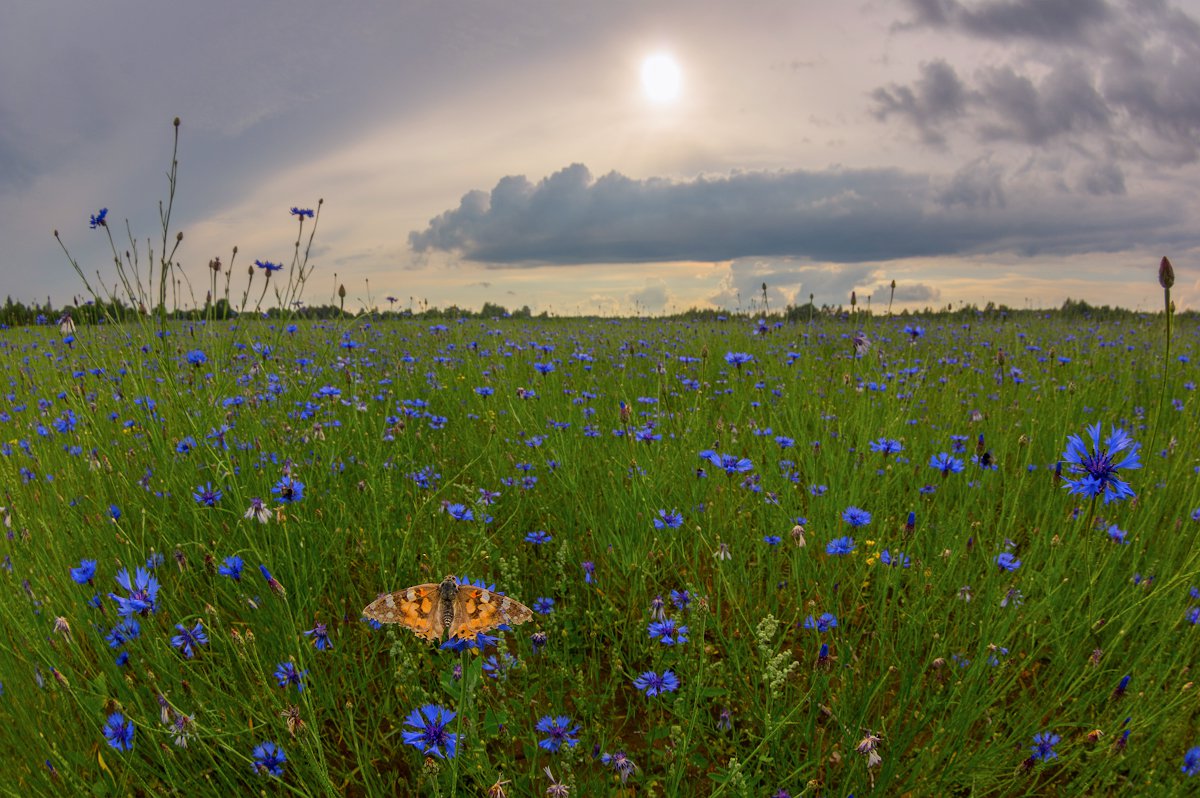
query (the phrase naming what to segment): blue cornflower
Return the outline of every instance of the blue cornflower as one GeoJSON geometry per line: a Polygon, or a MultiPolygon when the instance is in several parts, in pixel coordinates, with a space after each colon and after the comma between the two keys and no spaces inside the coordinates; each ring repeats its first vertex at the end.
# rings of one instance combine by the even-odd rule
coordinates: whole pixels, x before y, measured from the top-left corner
{"type": "Polygon", "coordinates": [[[1113,542],[1121,544],[1128,544],[1127,535],[1127,531],[1120,529],[1116,524],[1108,526],[1107,533],[1109,537],[1113,542]]]}
{"type": "Polygon", "coordinates": [[[666,528],[676,529],[683,525],[683,515],[675,511],[669,512],[664,509],[660,509],[657,513],[658,517],[653,520],[653,524],[655,528],[660,530],[666,528]]]}
{"type": "Polygon", "coordinates": [[[448,709],[432,704],[426,704],[412,711],[405,721],[405,725],[413,729],[402,732],[403,742],[416,748],[426,755],[431,754],[439,758],[454,758],[456,751],[458,734],[447,732],[446,727],[456,717],[456,713],[448,709]]]}
{"type": "Polygon", "coordinates": [[[278,777],[283,775],[283,764],[287,761],[284,751],[272,741],[266,741],[253,748],[253,770],[259,774],[267,774],[278,777]]]}
{"type": "Polygon", "coordinates": [[[305,484],[288,476],[283,476],[270,491],[278,496],[281,503],[292,503],[302,501],[305,484]]]}
{"type": "Polygon", "coordinates": [[[660,675],[653,671],[648,671],[641,674],[633,681],[633,686],[639,690],[644,692],[646,696],[651,697],[675,691],[680,687],[680,681],[673,671],[667,670],[660,675]]]}
{"type": "Polygon", "coordinates": [[[110,504],[109,509],[111,521],[115,522],[119,521],[122,515],[122,511],[118,506],[114,504],[110,504]]]}
{"type": "Polygon", "coordinates": [[[580,728],[578,724],[571,726],[571,719],[567,716],[558,716],[553,718],[547,715],[542,717],[535,726],[537,730],[550,736],[539,741],[538,746],[548,751],[557,752],[565,744],[572,749],[578,743],[577,734],[580,728]]]}
{"type": "Polygon", "coordinates": [[[1123,429],[1113,427],[1110,434],[1101,445],[1101,423],[1084,427],[1092,443],[1091,450],[1078,435],[1069,435],[1067,449],[1063,456],[1069,472],[1081,475],[1075,479],[1064,478],[1064,485],[1070,493],[1094,498],[1103,494],[1105,503],[1135,497],[1131,487],[1116,474],[1120,469],[1140,469],[1141,465],[1138,455],[1140,444],[1133,441],[1123,429]]]}
{"type": "Polygon", "coordinates": [[[218,567],[218,574],[226,576],[236,581],[240,581],[241,577],[241,572],[244,564],[242,559],[238,555],[233,555],[225,558],[224,564],[218,567]]]}
{"type": "Polygon", "coordinates": [[[539,597],[532,605],[531,609],[535,612],[544,615],[552,614],[555,602],[553,598],[543,597],[539,597]]]}
{"type": "Polygon", "coordinates": [[[114,626],[105,638],[108,643],[110,648],[119,648],[129,641],[136,639],[140,636],[140,625],[134,618],[128,618],[114,626]]]}
{"type": "Polygon", "coordinates": [[[303,692],[305,686],[303,682],[303,678],[308,672],[308,670],[299,671],[291,661],[285,661],[278,665],[274,675],[278,681],[279,686],[286,687],[290,685],[294,685],[298,692],[303,692]]]}
{"type": "Polygon", "coordinates": [[[110,746],[119,751],[132,751],[135,730],[133,723],[125,718],[122,713],[117,712],[108,715],[103,728],[103,733],[110,746]]]}
{"type": "Polygon", "coordinates": [[[842,519],[853,528],[863,527],[871,522],[871,515],[869,512],[856,507],[850,506],[842,514],[842,519]]]}
{"type": "Polygon", "coordinates": [[[619,750],[613,754],[605,753],[601,755],[600,759],[603,764],[612,768],[614,772],[620,776],[622,784],[626,783],[627,779],[637,768],[636,764],[631,760],[623,750],[619,750]]]}
{"type": "Polygon", "coordinates": [[[1021,566],[1021,561],[1017,559],[1010,552],[1003,552],[996,556],[995,561],[1000,569],[1011,572],[1016,570],[1021,566]]]}
{"type": "Polygon", "coordinates": [[[690,629],[685,625],[679,625],[674,618],[666,618],[662,620],[651,622],[648,627],[649,636],[656,639],[664,645],[685,644],[688,640],[687,635],[690,629]]]}
{"type": "Polygon", "coordinates": [[[888,549],[884,549],[880,555],[880,561],[885,565],[896,567],[906,568],[910,567],[910,558],[902,552],[898,552],[893,555],[888,549]]]}
{"type": "Polygon", "coordinates": [[[289,210],[291,215],[301,217],[302,220],[304,217],[313,218],[315,212],[311,209],[302,209],[297,207],[293,207],[289,210]]]}
{"type": "Polygon", "coordinates": [[[255,260],[254,265],[259,268],[264,270],[268,276],[273,272],[279,271],[283,268],[282,265],[269,261],[255,260]]]}
{"type": "Polygon", "coordinates": [[[506,676],[508,671],[518,666],[519,660],[511,654],[507,652],[503,652],[501,656],[493,655],[489,656],[483,663],[482,668],[483,672],[491,678],[495,679],[499,679],[506,676]]]}
{"type": "Polygon", "coordinates": [[[328,638],[327,625],[323,623],[317,623],[313,629],[304,632],[304,635],[312,637],[314,647],[318,650],[323,650],[332,649],[332,645],[328,638]]]}
{"type": "Polygon", "coordinates": [[[527,542],[536,545],[541,545],[549,542],[553,539],[551,535],[542,530],[536,530],[538,531],[528,532],[524,539],[527,542]]]}
{"type": "Polygon", "coordinates": [[[848,536],[844,536],[833,539],[827,544],[826,551],[828,555],[839,556],[849,554],[855,550],[856,546],[854,539],[848,536]]]}
{"type": "Polygon", "coordinates": [[[767,535],[762,538],[764,542],[771,546],[777,546],[782,540],[780,536],[774,535],[767,535]]]}
{"type": "Polygon", "coordinates": [[[722,455],[712,450],[706,450],[699,453],[700,458],[707,460],[715,466],[724,470],[727,475],[747,472],[753,470],[753,462],[747,458],[739,458],[733,455],[722,455]]]}
{"type": "Polygon", "coordinates": [[[837,618],[834,614],[826,612],[815,618],[811,614],[806,618],[803,624],[804,629],[815,629],[819,632],[825,632],[838,626],[837,618]]]}
{"type": "Polygon", "coordinates": [[[555,365],[551,362],[544,363],[540,362],[534,362],[534,367],[540,374],[545,375],[554,371],[555,371],[555,365]]]}
{"type": "Polygon", "coordinates": [[[222,491],[218,488],[213,488],[211,483],[207,483],[203,486],[197,487],[193,492],[193,497],[197,504],[208,507],[214,507],[223,497],[222,491]]]}
{"type": "Polygon", "coordinates": [[[473,511],[460,503],[446,505],[445,511],[454,519],[460,521],[474,521],[473,511]]]}
{"type": "Polygon", "coordinates": [[[1034,735],[1033,740],[1035,745],[1031,746],[1033,760],[1037,760],[1046,761],[1057,758],[1057,754],[1054,750],[1054,746],[1058,744],[1061,738],[1059,735],[1048,732],[1043,732],[1034,735]]]}
{"type": "Polygon", "coordinates": [[[285,588],[273,576],[265,565],[260,564],[260,571],[263,577],[272,591],[281,594],[285,594],[286,592],[285,588]]]}
{"type": "Polygon", "coordinates": [[[959,459],[947,453],[943,452],[932,457],[929,464],[933,468],[939,470],[944,476],[953,473],[958,473],[964,470],[964,463],[959,459]]]}
{"type": "Polygon", "coordinates": [[[585,561],[581,563],[581,567],[584,572],[584,579],[586,584],[593,584],[595,581],[594,573],[595,567],[594,562],[590,561],[585,561]]]}
{"type": "Polygon", "coordinates": [[[754,361],[754,356],[748,353],[736,352],[727,352],[724,356],[725,362],[740,369],[741,365],[754,361]]]}
{"type": "Polygon", "coordinates": [[[203,628],[202,622],[198,621],[191,631],[181,624],[177,624],[176,628],[179,634],[171,638],[172,646],[181,649],[187,658],[192,658],[194,654],[193,646],[209,643],[203,628]]]}
{"type": "Polygon", "coordinates": [[[903,332],[911,336],[911,340],[914,342],[924,334],[924,329],[918,325],[911,325],[911,324],[904,327],[903,332]]]}
{"type": "Polygon", "coordinates": [[[186,361],[192,366],[197,367],[206,363],[208,359],[206,353],[201,350],[197,349],[188,352],[185,356],[186,361]]]}
{"type": "Polygon", "coordinates": [[[101,208],[99,212],[90,216],[89,226],[92,230],[102,226],[107,228],[106,217],[109,209],[105,208],[101,208]]]}
{"type": "Polygon", "coordinates": [[[1200,746],[1189,749],[1184,756],[1184,763],[1182,767],[1182,772],[1189,776],[1197,775],[1200,771],[1200,746]]]}
{"type": "Polygon", "coordinates": [[[129,593],[129,597],[123,597],[109,592],[109,598],[118,603],[118,616],[123,617],[128,617],[135,614],[146,615],[156,612],[157,606],[157,597],[159,586],[157,579],[145,569],[140,567],[136,571],[135,578],[131,580],[127,569],[123,569],[116,574],[115,578],[119,585],[129,593]]]}
{"type": "Polygon", "coordinates": [[[673,590],[670,592],[669,597],[673,605],[678,609],[682,611],[686,611],[690,605],[693,597],[687,589],[681,591],[673,590]]]}
{"type": "Polygon", "coordinates": [[[95,574],[97,564],[97,560],[92,560],[82,559],[78,567],[70,569],[70,577],[78,584],[91,584],[95,574]]]}
{"type": "Polygon", "coordinates": [[[880,438],[869,443],[869,447],[871,451],[881,453],[887,455],[897,453],[903,450],[903,446],[900,441],[894,439],[880,438]]]}

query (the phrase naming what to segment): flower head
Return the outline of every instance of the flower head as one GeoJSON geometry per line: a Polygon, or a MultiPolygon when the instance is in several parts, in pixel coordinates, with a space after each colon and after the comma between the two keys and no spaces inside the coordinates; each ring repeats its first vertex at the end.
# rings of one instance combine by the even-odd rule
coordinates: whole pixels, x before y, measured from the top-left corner
{"type": "Polygon", "coordinates": [[[132,581],[126,568],[119,571],[115,578],[119,585],[129,593],[128,597],[119,596],[110,592],[109,597],[118,603],[118,615],[126,618],[135,614],[146,615],[156,612],[159,586],[157,579],[144,568],[138,567],[132,581]]]}
{"type": "Polygon", "coordinates": [[[864,526],[870,523],[871,519],[871,515],[869,512],[853,506],[849,506],[842,514],[842,519],[853,528],[864,526]]]}
{"type": "Polygon", "coordinates": [[[214,507],[223,497],[222,491],[218,488],[213,488],[211,483],[207,483],[203,486],[196,487],[193,493],[193,497],[196,503],[202,506],[209,507],[214,507]]]}
{"type": "Polygon", "coordinates": [[[600,757],[602,763],[611,768],[620,778],[623,785],[628,778],[637,768],[636,764],[629,758],[623,750],[619,750],[613,754],[605,753],[600,757]]]}
{"type": "Polygon", "coordinates": [[[552,717],[548,715],[541,717],[536,726],[537,730],[549,736],[539,741],[538,746],[550,752],[557,752],[564,744],[572,748],[578,744],[577,734],[580,728],[578,724],[572,725],[571,719],[567,716],[552,717]]]}
{"type": "Polygon", "coordinates": [[[856,545],[853,537],[845,536],[832,539],[826,546],[826,553],[833,556],[840,556],[848,554],[856,550],[856,545]]]}
{"type": "Polygon", "coordinates": [[[272,741],[266,741],[253,748],[253,767],[255,772],[259,774],[267,774],[278,777],[283,775],[283,764],[287,761],[284,751],[272,741]]]}
{"type": "Polygon", "coordinates": [[[283,476],[271,490],[272,494],[277,495],[281,503],[292,503],[301,501],[303,499],[304,483],[289,476],[283,476]]]}
{"type": "Polygon", "coordinates": [[[70,575],[73,581],[79,584],[91,584],[95,575],[97,560],[92,560],[82,559],[78,567],[70,569],[70,575]]]}
{"type": "Polygon", "coordinates": [[[678,644],[685,644],[688,640],[687,636],[689,629],[687,625],[679,625],[674,618],[665,618],[650,623],[648,627],[649,636],[668,646],[678,644]]]}
{"type": "Polygon", "coordinates": [[[1000,569],[1009,572],[1017,570],[1022,562],[1009,552],[1004,552],[996,556],[995,561],[1000,569]]]}
{"type": "Polygon", "coordinates": [[[1184,756],[1184,763],[1182,767],[1182,772],[1189,776],[1200,774],[1200,746],[1196,746],[1188,750],[1184,756]]]}
{"type": "Polygon", "coordinates": [[[1061,739],[1059,735],[1048,732],[1043,732],[1034,735],[1033,740],[1035,745],[1031,746],[1033,760],[1047,761],[1058,757],[1054,749],[1061,739]]]}
{"type": "Polygon", "coordinates": [[[108,212],[108,208],[101,208],[97,214],[91,215],[89,224],[91,229],[95,229],[102,226],[107,227],[106,217],[108,212]]]}
{"type": "Polygon", "coordinates": [[[680,685],[680,681],[673,671],[666,670],[660,675],[653,671],[648,671],[641,674],[633,681],[633,686],[644,692],[646,696],[650,697],[676,691],[680,685]]]}
{"type": "Polygon", "coordinates": [[[110,746],[119,751],[132,751],[135,730],[133,723],[125,718],[121,712],[109,714],[103,729],[103,733],[110,746]]]}
{"type": "Polygon", "coordinates": [[[235,581],[240,581],[243,565],[243,561],[238,555],[233,555],[225,558],[223,565],[218,567],[218,574],[229,577],[235,581]]]}
{"type": "Polygon", "coordinates": [[[825,632],[838,626],[837,618],[834,614],[826,612],[815,618],[811,614],[806,618],[803,624],[804,629],[815,629],[819,632],[825,632]]]}
{"type": "Polygon", "coordinates": [[[312,638],[314,647],[318,650],[325,650],[332,649],[332,645],[329,640],[328,636],[327,625],[323,623],[317,623],[313,629],[304,632],[304,635],[312,638]]]}
{"type": "Polygon", "coordinates": [[[402,733],[404,743],[415,747],[423,753],[445,759],[455,757],[458,734],[447,732],[447,726],[456,716],[455,712],[436,705],[426,704],[412,711],[405,721],[405,726],[410,728],[402,733]]]}
{"type": "Polygon", "coordinates": [[[284,687],[291,685],[295,686],[298,692],[303,692],[305,686],[303,682],[303,677],[308,674],[308,670],[301,671],[297,669],[294,663],[290,661],[286,661],[279,664],[274,674],[278,682],[279,686],[284,687]]]}
{"type": "Polygon", "coordinates": [[[185,656],[190,659],[194,656],[194,646],[209,643],[201,622],[197,621],[195,627],[190,630],[181,624],[177,624],[176,628],[179,633],[172,638],[171,642],[174,647],[182,650],[185,656]]]}
{"type": "Polygon", "coordinates": [[[1132,488],[1116,473],[1122,469],[1134,469],[1142,467],[1138,455],[1140,444],[1133,441],[1123,429],[1113,427],[1108,437],[1101,444],[1101,423],[1085,427],[1087,435],[1091,440],[1091,448],[1077,435],[1069,435],[1067,449],[1063,456],[1068,472],[1079,475],[1075,478],[1064,478],[1064,485],[1071,494],[1092,497],[1103,495],[1105,504],[1115,501],[1135,497],[1132,488]]]}

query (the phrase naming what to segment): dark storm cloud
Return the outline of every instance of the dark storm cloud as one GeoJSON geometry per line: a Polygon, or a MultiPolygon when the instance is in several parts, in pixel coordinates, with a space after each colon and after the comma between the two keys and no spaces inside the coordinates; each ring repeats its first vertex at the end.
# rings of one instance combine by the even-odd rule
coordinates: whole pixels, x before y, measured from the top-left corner
{"type": "Polygon", "coordinates": [[[992,39],[1028,38],[1057,41],[1082,39],[1092,27],[1107,20],[1113,11],[1104,0],[990,0],[986,2],[965,3],[954,0],[906,0],[915,18],[898,27],[926,27],[955,29],[976,36],[992,39]]]}
{"type": "Polygon", "coordinates": [[[1097,152],[1118,152],[1128,159],[1176,165],[1200,160],[1200,82],[1195,67],[1200,60],[1200,24],[1185,12],[1158,0],[1131,3],[1119,8],[1100,2],[1032,0],[967,4],[948,0],[908,0],[915,17],[900,29],[932,28],[984,39],[1030,39],[1030,47],[1015,55],[1010,63],[982,69],[967,80],[945,61],[924,64],[911,85],[893,83],[870,92],[874,115],[882,121],[894,116],[908,123],[926,145],[943,148],[951,131],[966,130],[980,143],[1013,142],[1033,147],[1070,146],[1089,159],[1097,152]]]}
{"type": "MultiPolygon", "coordinates": [[[[575,164],[534,184],[523,176],[504,177],[491,192],[470,191],[457,207],[433,218],[426,229],[410,233],[409,242],[417,253],[436,250],[456,253],[466,260],[498,266],[675,261],[717,262],[741,258],[782,256],[841,263],[881,261],[917,256],[1013,252],[1029,255],[1122,250],[1177,228],[1180,212],[1165,202],[1125,202],[1115,196],[1088,201],[1094,187],[1064,203],[1059,182],[1048,187],[1032,178],[1013,181],[987,160],[978,160],[943,179],[889,169],[747,172],[680,182],[656,178],[636,180],[614,172],[594,180],[584,165],[575,164]]],[[[1095,188],[1105,186],[1102,174],[1095,188]]]]}
{"type": "Polygon", "coordinates": [[[893,115],[900,117],[917,128],[924,143],[933,146],[942,146],[945,142],[944,134],[936,127],[963,115],[967,109],[969,93],[952,66],[941,59],[930,63],[922,64],[920,68],[921,75],[912,87],[893,84],[888,87],[876,89],[870,94],[876,105],[874,115],[882,121],[893,115]]]}

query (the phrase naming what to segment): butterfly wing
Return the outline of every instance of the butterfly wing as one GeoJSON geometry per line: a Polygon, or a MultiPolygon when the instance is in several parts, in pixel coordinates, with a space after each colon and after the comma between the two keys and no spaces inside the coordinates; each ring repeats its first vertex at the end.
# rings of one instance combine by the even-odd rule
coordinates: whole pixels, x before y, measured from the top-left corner
{"type": "Polygon", "coordinates": [[[487,590],[469,585],[459,585],[455,603],[453,619],[449,628],[449,637],[458,637],[465,640],[475,639],[477,635],[504,625],[514,626],[532,619],[532,613],[529,608],[512,598],[495,594],[487,590]]]}
{"type": "Polygon", "coordinates": [[[440,609],[439,584],[423,584],[380,596],[363,610],[364,616],[382,623],[395,623],[409,629],[417,635],[427,640],[436,641],[440,639],[444,626],[440,609]]]}

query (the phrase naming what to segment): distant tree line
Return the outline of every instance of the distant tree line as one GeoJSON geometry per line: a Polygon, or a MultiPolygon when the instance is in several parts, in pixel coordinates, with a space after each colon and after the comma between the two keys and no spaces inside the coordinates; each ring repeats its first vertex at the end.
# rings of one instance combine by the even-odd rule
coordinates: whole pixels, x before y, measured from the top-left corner
{"type": "MultiPolygon", "coordinates": [[[[316,306],[300,305],[288,310],[275,307],[260,313],[260,317],[272,320],[319,320],[367,318],[389,320],[412,318],[446,320],[465,318],[488,319],[545,319],[553,317],[547,310],[535,315],[527,305],[511,311],[502,305],[486,301],[477,312],[451,305],[441,309],[424,302],[418,310],[362,309],[355,313],[348,312],[338,305],[329,304],[316,306]]],[[[89,324],[132,322],[149,314],[145,308],[129,305],[119,299],[91,301],[54,308],[49,298],[44,304],[34,302],[27,304],[8,296],[0,310],[0,326],[11,327],[55,323],[68,313],[76,323],[89,324]]],[[[905,310],[891,314],[902,319],[912,316],[967,320],[996,319],[1056,314],[1071,318],[1106,320],[1134,319],[1146,316],[1146,312],[1105,305],[1098,306],[1069,298],[1057,309],[1015,309],[988,301],[983,308],[967,303],[913,311],[905,310]]],[[[790,305],[778,312],[734,312],[710,308],[693,308],[654,317],[695,322],[746,319],[800,323],[821,319],[848,319],[858,316],[880,315],[860,307],[847,309],[841,305],[815,304],[811,301],[802,305],[790,305]]],[[[227,320],[240,316],[223,298],[215,303],[187,310],[177,309],[166,314],[167,318],[176,321],[227,320]]],[[[1176,315],[1185,319],[1200,318],[1196,311],[1185,311],[1176,315]]]]}

